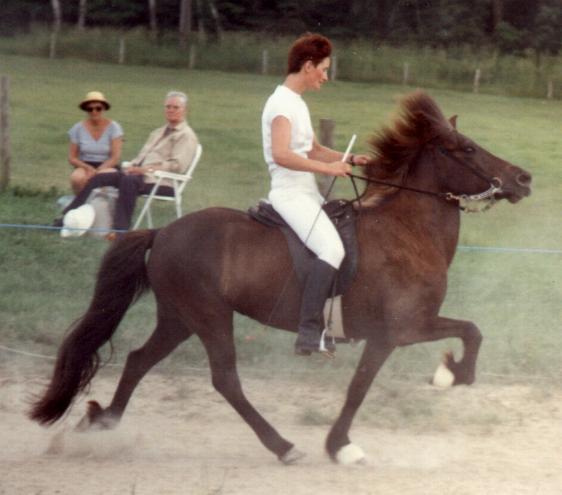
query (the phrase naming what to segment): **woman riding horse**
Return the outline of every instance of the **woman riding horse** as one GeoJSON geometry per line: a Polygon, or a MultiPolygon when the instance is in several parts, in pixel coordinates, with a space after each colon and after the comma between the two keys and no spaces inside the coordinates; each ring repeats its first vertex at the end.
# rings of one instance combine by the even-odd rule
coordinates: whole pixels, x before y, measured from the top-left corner
{"type": "MultiPolygon", "coordinates": [[[[48,388],[33,404],[29,417],[46,425],[62,418],[79,394],[88,388],[100,365],[100,349],[110,341],[132,302],[150,287],[157,303],[157,325],[144,345],[130,353],[115,393],[107,408],[92,400],[82,423],[107,428],[118,424],[137,385],[149,370],[192,336],[199,338],[208,355],[213,385],[249,425],[265,447],[286,464],[294,463],[304,455],[261,415],[245,395],[238,375],[233,316],[236,312],[278,329],[296,332],[302,291],[296,277],[287,278],[293,263],[281,230],[262,225],[240,210],[213,207],[191,213],[161,229],[129,232],[107,250],[98,272],[96,287],[87,312],[73,325],[61,344],[48,388]]],[[[375,158],[364,168],[368,185],[358,205],[357,240],[360,254],[355,279],[342,296],[342,316],[346,337],[366,341],[344,403],[326,439],[326,449],[331,458],[343,463],[362,460],[363,451],[352,443],[349,434],[355,416],[380,368],[397,347],[455,337],[461,340],[464,348],[459,360],[449,354],[445,364],[452,374],[454,385],[474,383],[476,364],[482,337],[475,323],[440,315],[447,290],[447,272],[456,251],[459,236],[461,209],[466,201],[485,201],[489,205],[502,198],[515,203],[530,194],[531,174],[493,155],[456,130],[455,119],[447,120],[433,99],[419,91],[404,99],[400,118],[371,141],[375,158]]]]}
{"type": "Polygon", "coordinates": [[[264,155],[271,177],[271,187],[269,198],[271,204],[301,240],[316,256],[304,286],[295,351],[297,355],[309,355],[313,352],[321,350],[321,335],[324,328],[323,309],[345,254],[344,246],[336,229],[322,208],[324,200],[318,189],[314,172],[332,176],[346,176],[351,170],[351,165],[365,165],[369,158],[363,155],[349,155],[349,163],[343,163],[344,154],[321,145],[315,137],[308,108],[301,95],[308,90],[317,90],[327,81],[332,45],[328,39],[318,34],[307,34],[293,43],[288,56],[288,74],[283,85],[279,85],[267,101],[262,114],[262,134],[264,155]]]}

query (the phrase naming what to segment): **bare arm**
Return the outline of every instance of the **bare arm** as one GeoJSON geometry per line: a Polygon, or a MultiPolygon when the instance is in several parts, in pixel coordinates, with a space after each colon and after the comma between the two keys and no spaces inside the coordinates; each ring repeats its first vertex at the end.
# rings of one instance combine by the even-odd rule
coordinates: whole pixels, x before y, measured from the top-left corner
{"type": "Polygon", "coordinates": [[[294,170],[306,171],[336,176],[344,176],[351,171],[351,167],[347,164],[340,161],[343,154],[324,148],[332,153],[314,153],[315,145],[308,158],[305,158],[295,153],[290,149],[291,129],[291,125],[288,119],[282,116],[277,116],[273,121],[271,125],[272,153],[274,162],[282,166],[294,170]]]}
{"type": "Polygon", "coordinates": [[[68,159],[70,164],[76,168],[81,168],[91,172],[95,170],[95,168],[79,159],[79,145],[71,142],[69,146],[69,152],[68,159]]]}
{"type": "Polygon", "coordinates": [[[102,163],[98,169],[98,171],[102,171],[116,167],[120,160],[122,147],[122,137],[119,137],[112,140],[111,144],[110,157],[102,163]]]}
{"type": "MultiPolygon", "coordinates": [[[[309,154],[309,157],[323,161],[333,161],[337,160],[341,161],[344,157],[344,153],[333,150],[320,144],[317,140],[315,135],[313,143],[313,148],[309,154]]],[[[349,154],[347,160],[352,165],[358,165],[363,166],[367,164],[370,160],[369,156],[361,154],[353,155],[355,154],[349,154]]]]}
{"type": "Polygon", "coordinates": [[[308,154],[309,158],[324,162],[343,161],[344,153],[333,150],[319,143],[315,135],[314,137],[312,150],[308,154]]]}

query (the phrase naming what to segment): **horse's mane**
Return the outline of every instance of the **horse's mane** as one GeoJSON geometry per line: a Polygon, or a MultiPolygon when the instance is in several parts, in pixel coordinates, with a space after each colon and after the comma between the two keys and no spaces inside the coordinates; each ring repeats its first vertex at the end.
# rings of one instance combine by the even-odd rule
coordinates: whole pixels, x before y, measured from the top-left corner
{"type": "MultiPolygon", "coordinates": [[[[398,113],[391,126],[385,126],[368,141],[375,158],[365,167],[365,172],[368,177],[393,183],[401,183],[422,146],[445,130],[449,130],[453,127],[446,119],[434,100],[427,94],[420,89],[402,98],[398,113]]],[[[370,191],[380,199],[391,193],[397,192],[396,188],[377,185],[379,186],[371,186],[370,191]]]]}

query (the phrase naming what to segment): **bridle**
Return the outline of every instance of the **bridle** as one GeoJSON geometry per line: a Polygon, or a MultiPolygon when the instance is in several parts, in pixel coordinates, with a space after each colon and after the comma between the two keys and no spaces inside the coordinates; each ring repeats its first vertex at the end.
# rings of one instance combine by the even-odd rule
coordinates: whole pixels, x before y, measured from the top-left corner
{"type": "Polygon", "coordinates": [[[468,212],[477,212],[484,211],[490,208],[495,202],[494,196],[498,193],[502,192],[502,182],[500,178],[496,177],[489,177],[485,175],[469,163],[453,155],[444,147],[439,145],[436,148],[441,154],[466,168],[476,176],[489,184],[489,188],[483,192],[469,195],[465,194],[458,195],[451,192],[438,192],[415,188],[411,187],[353,174],[348,174],[352,183],[359,205],[361,205],[361,197],[356,186],[355,179],[361,180],[370,183],[392,187],[413,192],[437,197],[446,201],[457,201],[459,209],[468,212]]]}

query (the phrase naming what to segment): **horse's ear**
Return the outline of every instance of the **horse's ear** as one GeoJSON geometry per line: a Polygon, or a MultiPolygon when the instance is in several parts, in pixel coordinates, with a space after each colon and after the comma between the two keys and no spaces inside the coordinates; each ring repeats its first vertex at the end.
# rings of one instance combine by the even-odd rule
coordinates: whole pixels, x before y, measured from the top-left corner
{"type": "Polygon", "coordinates": [[[449,121],[453,128],[456,129],[457,115],[453,115],[453,116],[449,118],[449,121]]]}

